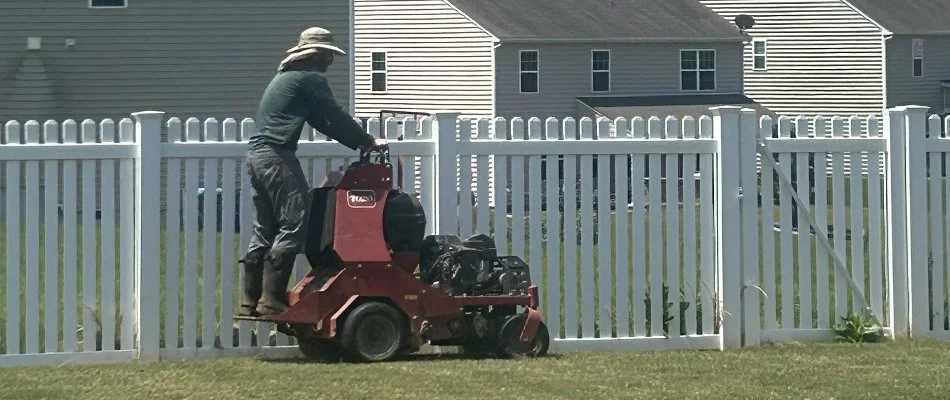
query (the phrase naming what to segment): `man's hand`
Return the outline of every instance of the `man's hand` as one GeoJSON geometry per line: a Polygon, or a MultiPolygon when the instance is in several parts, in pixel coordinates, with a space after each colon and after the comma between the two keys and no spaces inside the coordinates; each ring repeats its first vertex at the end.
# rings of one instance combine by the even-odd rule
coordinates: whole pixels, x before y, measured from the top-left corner
{"type": "Polygon", "coordinates": [[[387,140],[385,139],[379,138],[375,138],[372,146],[369,150],[378,150],[383,148],[387,146],[387,140]]]}

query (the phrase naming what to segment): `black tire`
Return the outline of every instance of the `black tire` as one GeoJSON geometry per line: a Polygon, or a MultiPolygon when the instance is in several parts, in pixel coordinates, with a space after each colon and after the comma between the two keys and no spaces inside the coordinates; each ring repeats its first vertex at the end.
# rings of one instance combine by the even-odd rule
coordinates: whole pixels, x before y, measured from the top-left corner
{"type": "Polygon", "coordinates": [[[514,315],[506,319],[502,325],[498,333],[497,354],[503,358],[518,359],[532,357],[538,357],[546,355],[549,348],[550,341],[549,332],[546,326],[543,322],[539,322],[536,334],[534,340],[529,343],[523,343],[520,338],[522,330],[527,319],[527,313],[514,315]]]}
{"type": "Polygon", "coordinates": [[[299,325],[295,327],[298,348],[308,360],[324,363],[335,363],[341,360],[343,353],[342,347],[339,342],[333,339],[326,339],[317,337],[311,332],[312,325],[299,325]]]}
{"type": "Polygon", "coordinates": [[[349,358],[358,362],[375,362],[391,360],[401,354],[408,336],[406,319],[392,306],[381,302],[371,301],[358,306],[349,313],[345,320],[340,336],[340,340],[349,358]]]}

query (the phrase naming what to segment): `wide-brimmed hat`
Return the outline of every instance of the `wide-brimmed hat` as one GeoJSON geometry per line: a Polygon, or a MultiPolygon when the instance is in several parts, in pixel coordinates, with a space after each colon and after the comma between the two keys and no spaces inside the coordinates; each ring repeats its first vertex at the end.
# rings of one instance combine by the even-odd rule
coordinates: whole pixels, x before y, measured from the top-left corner
{"type": "Polygon", "coordinates": [[[303,52],[308,50],[327,49],[341,55],[346,55],[345,51],[333,44],[333,35],[329,30],[319,27],[312,27],[303,31],[300,35],[299,40],[297,45],[287,50],[287,53],[294,53],[303,52]]]}

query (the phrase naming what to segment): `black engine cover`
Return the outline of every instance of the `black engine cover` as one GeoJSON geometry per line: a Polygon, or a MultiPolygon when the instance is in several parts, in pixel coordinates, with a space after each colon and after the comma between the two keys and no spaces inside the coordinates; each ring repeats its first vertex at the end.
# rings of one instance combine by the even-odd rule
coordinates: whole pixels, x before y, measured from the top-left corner
{"type": "Polygon", "coordinates": [[[427,220],[421,202],[413,196],[401,191],[393,189],[388,194],[383,213],[383,219],[384,239],[393,251],[399,252],[414,251],[419,251],[422,247],[424,239],[427,220]]]}

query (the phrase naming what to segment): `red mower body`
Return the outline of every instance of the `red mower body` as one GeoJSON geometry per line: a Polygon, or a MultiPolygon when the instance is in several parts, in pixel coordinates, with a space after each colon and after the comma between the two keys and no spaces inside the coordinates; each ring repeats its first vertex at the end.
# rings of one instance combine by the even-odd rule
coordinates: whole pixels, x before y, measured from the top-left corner
{"type": "Polygon", "coordinates": [[[415,273],[420,264],[420,251],[393,251],[384,234],[384,213],[388,197],[394,192],[392,166],[388,163],[388,151],[372,163],[366,155],[346,170],[341,181],[336,186],[313,189],[310,225],[307,254],[312,270],[288,292],[290,308],[280,315],[261,317],[236,317],[240,319],[277,323],[279,330],[297,338],[303,352],[312,358],[333,359],[349,354],[365,361],[379,361],[418,350],[425,343],[460,346],[468,350],[490,350],[505,356],[531,356],[544,354],[547,350],[549,337],[538,308],[538,288],[533,285],[518,293],[497,295],[455,295],[437,285],[423,282],[415,273]],[[353,309],[371,302],[379,309],[390,307],[397,312],[388,312],[391,326],[402,332],[398,335],[398,351],[387,350],[375,353],[359,348],[362,339],[344,337],[362,335],[358,328],[340,329],[343,325],[360,323],[353,309]],[[515,312],[519,306],[525,311],[515,312]]]}

